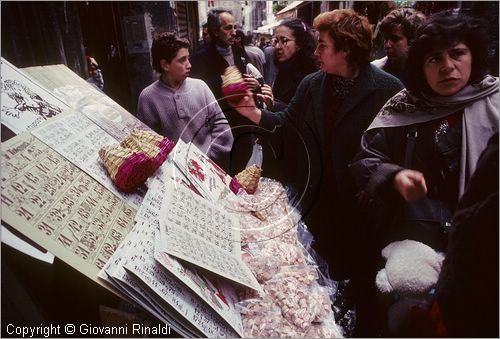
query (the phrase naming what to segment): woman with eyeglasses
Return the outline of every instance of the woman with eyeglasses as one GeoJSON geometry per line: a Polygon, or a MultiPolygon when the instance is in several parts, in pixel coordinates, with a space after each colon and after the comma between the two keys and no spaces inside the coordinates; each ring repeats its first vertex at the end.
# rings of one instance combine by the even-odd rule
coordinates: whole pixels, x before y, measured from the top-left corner
{"type": "MultiPolygon", "coordinates": [[[[273,50],[272,57],[268,62],[273,63],[275,74],[265,74],[269,84],[272,88],[272,93],[275,100],[271,106],[267,101],[269,109],[273,111],[280,111],[286,108],[286,107],[294,95],[297,88],[304,77],[318,70],[318,60],[314,55],[314,51],[316,44],[315,38],[310,27],[304,23],[301,19],[294,18],[283,20],[279,26],[275,29],[273,37],[271,41],[273,50]]],[[[272,133],[267,133],[260,130],[260,137],[264,155],[263,166],[266,176],[276,179],[282,182],[287,180],[286,176],[287,169],[283,166],[287,166],[282,159],[282,153],[283,149],[282,145],[284,132],[280,127],[272,133]]]]}
{"type": "MultiPolygon", "coordinates": [[[[350,279],[347,293],[360,302],[368,303],[367,286],[376,273],[369,270],[374,266],[367,259],[376,257],[367,229],[375,228],[367,213],[356,205],[354,182],[348,170],[348,163],[360,149],[361,136],[385,102],[404,87],[398,79],[369,64],[372,44],[372,31],[367,19],[349,8],[322,13],[313,20],[314,28],[320,33],[315,53],[320,62],[320,70],[305,77],[300,83],[292,99],[284,110],[277,112],[258,109],[251,100],[250,93],[235,107],[239,112],[264,130],[277,131],[279,126],[283,126],[282,154],[291,201],[301,212],[306,224],[314,237],[313,247],[326,262],[331,276],[336,280],[350,279]]],[[[365,317],[358,317],[359,322],[369,321],[373,315],[365,311],[365,317]]],[[[372,336],[368,329],[355,334],[362,336],[372,336]]],[[[368,307],[358,304],[357,310],[368,307]]]]}
{"type": "Polygon", "coordinates": [[[310,28],[300,19],[294,18],[285,20],[275,29],[272,43],[274,48],[273,53],[273,61],[277,69],[276,77],[271,84],[275,101],[273,110],[278,111],[284,109],[294,95],[299,84],[305,76],[318,70],[318,63],[314,53],[316,42],[310,28]]]}

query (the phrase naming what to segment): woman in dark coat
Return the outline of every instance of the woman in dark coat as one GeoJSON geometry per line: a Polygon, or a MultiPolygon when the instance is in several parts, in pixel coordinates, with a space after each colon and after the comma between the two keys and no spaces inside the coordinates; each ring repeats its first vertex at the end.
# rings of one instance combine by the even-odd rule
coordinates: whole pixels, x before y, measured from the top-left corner
{"type": "MultiPolygon", "coordinates": [[[[283,158],[286,164],[287,178],[286,183],[292,192],[290,198],[294,200],[314,238],[313,247],[328,264],[328,271],[335,280],[351,279],[353,288],[352,295],[363,301],[362,285],[366,281],[367,253],[371,251],[371,243],[365,229],[371,225],[355,203],[355,186],[348,170],[348,162],[359,150],[361,136],[385,102],[403,88],[401,81],[369,64],[372,39],[371,28],[366,18],[349,9],[342,9],[320,14],[314,20],[314,27],[320,33],[315,55],[320,59],[320,70],[305,77],[300,84],[293,98],[285,109],[276,113],[256,108],[249,94],[234,108],[263,130],[273,131],[280,125],[286,130],[286,138],[283,143],[283,158]]],[[[371,314],[363,318],[368,320],[371,314]]]]}
{"type": "MultiPolygon", "coordinates": [[[[421,28],[409,51],[408,61],[409,69],[409,86],[388,101],[363,136],[362,149],[350,166],[360,188],[367,196],[375,201],[383,202],[393,210],[398,210],[395,206],[413,206],[425,197],[441,202],[453,212],[476,165],[477,160],[492,134],[498,131],[499,79],[486,74],[487,45],[480,25],[473,19],[451,11],[434,14],[421,28]],[[407,140],[415,138],[413,154],[407,152],[407,140]],[[405,165],[407,155],[412,159],[405,165]]],[[[443,245],[428,243],[433,249],[444,250],[443,245]]],[[[414,235],[423,237],[414,240],[427,242],[426,234],[414,235]]],[[[390,241],[403,239],[386,239],[390,241]]]]}
{"type": "Polygon", "coordinates": [[[499,202],[498,194],[499,190],[499,135],[497,133],[491,137],[487,147],[480,157],[477,167],[459,203],[455,212],[449,238],[446,257],[436,286],[436,299],[447,336],[452,337],[498,337],[499,333],[499,202]]]}
{"type": "MultiPolygon", "coordinates": [[[[365,202],[380,203],[380,209],[384,209],[397,218],[386,224],[392,226],[379,235],[384,243],[407,239],[420,241],[439,251],[446,251],[446,233],[451,221],[451,217],[476,167],[479,156],[486,146],[491,136],[498,131],[498,121],[499,79],[486,74],[487,56],[485,37],[480,23],[454,11],[445,11],[432,16],[421,26],[409,51],[408,60],[409,81],[407,90],[403,90],[388,101],[363,136],[361,150],[350,166],[365,202]],[[402,220],[415,220],[409,223],[402,220]],[[426,222],[434,219],[435,223],[426,222]]],[[[408,336],[421,336],[417,333],[389,333],[385,335],[408,336]]]]}

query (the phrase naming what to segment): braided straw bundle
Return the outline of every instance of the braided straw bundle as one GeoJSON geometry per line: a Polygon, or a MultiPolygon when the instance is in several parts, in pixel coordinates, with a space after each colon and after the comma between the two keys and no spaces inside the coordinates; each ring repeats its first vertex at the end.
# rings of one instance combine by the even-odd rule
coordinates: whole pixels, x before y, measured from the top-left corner
{"type": "Polygon", "coordinates": [[[138,130],[137,128],[132,131],[131,136],[135,138],[139,139],[147,143],[157,145],[162,141],[165,139],[165,138],[158,134],[157,133],[139,129],[138,130]]]}
{"type": "Polygon", "coordinates": [[[99,156],[113,181],[118,188],[125,192],[129,192],[133,190],[144,183],[150,175],[154,172],[152,160],[143,152],[138,152],[128,148],[124,148],[118,145],[109,145],[102,147],[99,151],[99,156]]]}
{"type": "Polygon", "coordinates": [[[129,148],[136,151],[140,151],[144,152],[147,156],[152,157],[156,156],[159,150],[159,148],[153,144],[148,143],[141,140],[139,140],[130,135],[123,140],[120,144],[123,148],[129,148]]]}
{"type": "Polygon", "coordinates": [[[230,66],[225,69],[224,75],[222,77],[222,93],[227,100],[236,104],[244,97],[248,88],[243,79],[242,75],[236,66],[230,66]]]}
{"type": "Polygon", "coordinates": [[[259,181],[261,176],[262,170],[260,167],[254,164],[239,173],[231,180],[230,187],[233,192],[237,194],[239,187],[243,187],[248,194],[254,194],[258,187],[259,181]]]}
{"type": "Polygon", "coordinates": [[[132,133],[121,142],[121,147],[130,148],[134,150],[143,152],[152,158],[154,169],[155,170],[160,167],[176,144],[171,140],[169,138],[163,137],[153,132],[138,129],[134,129],[132,133]]]}
{"type": "Polygon", "coordinates": [[[173,148],[175,144],[172,140],[152,132],[135,129],[132,133],[125,138],[119,145],[110,145],[102,147],[99,151],[99,156],[103,162],[111,178],[117,187],[122,191],[129,192],[141,185],[159,168],[173,148]]]}

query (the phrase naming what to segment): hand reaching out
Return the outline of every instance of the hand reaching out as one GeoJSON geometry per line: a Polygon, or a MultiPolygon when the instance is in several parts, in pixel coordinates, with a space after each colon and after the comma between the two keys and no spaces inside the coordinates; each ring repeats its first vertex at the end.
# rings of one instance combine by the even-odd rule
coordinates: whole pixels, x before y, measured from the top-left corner
{"type": "Polygon", "coordinates": [[[413,202],[418,200],[422,198],[426,195],[427,191],[426,184],[424,176],[421,172],[413,170],[405,169],[396,174],[393,180],[393,186],[401,195],[407,202],[413,202]]]}
{"type": "Polygon", "coordinates": [[[261,111],[255,106],[255,102],[253,98],[253,93],[249,88],[245,95],[241,100],[237,102],[228,100],[227,102],[238,111],[238,113],[247,118],[256,124],[259,124],[261,116],[261,111]]]}
{"type": "Polygon", "coordinates": [[[254,90],[254,89],[259,87],[260,85],[258,80],[254,77],[251,75],[247,74],[243,74],[243,78],[244,82],[250,89],[254,90]]]}
{"type": "Polygon", "coordinates": [[[261,87],[261,94],[258,94],[258,96],[266,105],[271,110],[274,105],[274,98],[271,87],[269,85],[265,84],[261,87]]]}

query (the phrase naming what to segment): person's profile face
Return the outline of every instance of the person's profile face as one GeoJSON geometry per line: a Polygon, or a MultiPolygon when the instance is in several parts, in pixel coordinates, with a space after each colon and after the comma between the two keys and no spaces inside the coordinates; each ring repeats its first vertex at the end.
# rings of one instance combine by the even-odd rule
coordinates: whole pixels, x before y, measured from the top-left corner
{"type": "Polygon", "coordinates": [[[202,28],[202,38],[205,43],[211,42],[210,41],[210,36],[208,32],[208,28],[207,27],[203,27],[205,28],[202,28]]]}
{"type": "Polygon", "coordinates": [[[218,31],[216,31],[215,35],[217,39],[217,43],[222,46],[225,47],[233,45],[235,43],[236,29],[237,29],[236,20],[232,14],[226,12],[222,12],[219,17],[220,23],[220,27],[218,31]]]}
{"type": "Polygon", "coordinates": [[[384,35],[384,48],[388,59],[393,61],[398,60],[405,60],[407,56],[408,52],[408,41],[407,37],[403,33],[403,29],[399,26],[395,26],[388,32],[384,35]]]}
{"type": "Polygon", "coordinates": [[[337,49],[333,40],[326,31],[320,31],[319,34],[318,43],[314,54],[319,58],[321,71],[325,72],[329,74],[338,75],[342,75],[348,67],[347,57],[348,53],[345,51],[337,49]]]}
{"type": "Polygon", "coordinates": [[[422,69],[428,85],[436,94],[443,96],[449,96],[455,94],[468,84],[470,79],[472,68],[472,54],[468,46],[461,42],[450,47],[430,52],[425,55],[423,62],[422,69]]]}
{"type": "Polygon", "coordinates": [[[170,63],[165,63],[164,69],[167,74],[167,76],[175,82],[179,82],[185,80],[189,74],[191,69],[191,65],[189,61],[189,50],[186,48],[180,48],[175,56],[170,63]]]}

